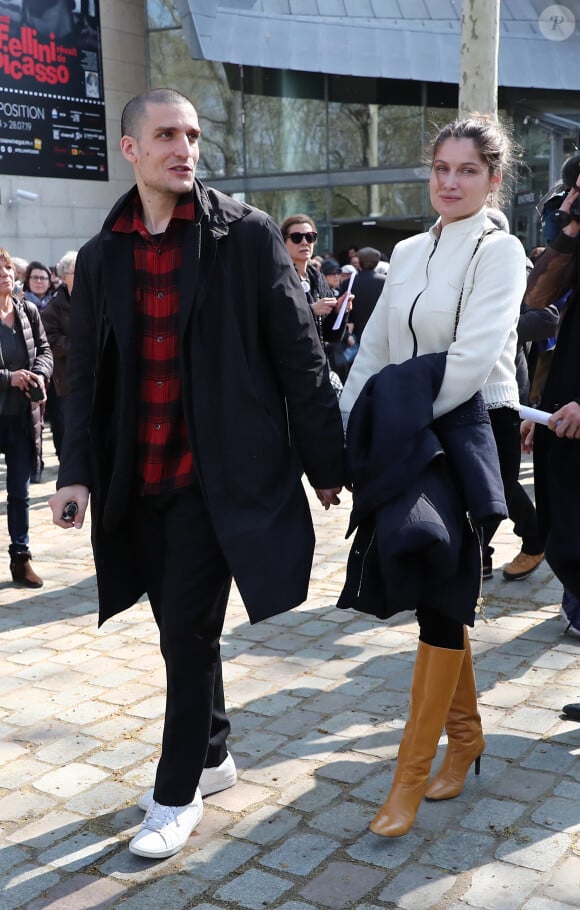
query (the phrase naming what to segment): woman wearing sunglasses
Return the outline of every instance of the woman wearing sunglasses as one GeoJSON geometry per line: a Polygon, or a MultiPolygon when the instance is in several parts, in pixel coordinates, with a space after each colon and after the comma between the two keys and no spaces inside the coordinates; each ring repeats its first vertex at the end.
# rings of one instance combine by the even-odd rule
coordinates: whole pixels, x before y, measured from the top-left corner
{"type": "Polygon", "coordinates": [[[287,248],[303,287],[314,317],[321,342],[332,364],[332,345],[341,344],[346,331],[346,323],[350,306],[347,306],[342,322],[338,329],[333,328],[337,313],[340,309],[344,297],[335,298],[323,274],[310,263],[318,235],[314,221],[305,214],[298,214],[287,217],[282,223],[280,229],[287,248]]]}

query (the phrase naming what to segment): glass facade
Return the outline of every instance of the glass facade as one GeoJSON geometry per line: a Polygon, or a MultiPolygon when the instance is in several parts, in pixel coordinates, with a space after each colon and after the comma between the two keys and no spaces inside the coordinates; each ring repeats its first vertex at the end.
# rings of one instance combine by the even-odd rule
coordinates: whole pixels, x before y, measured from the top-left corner
{"type": "MultiPolygon", "coordinates": [[[[388,253],[401,237],[424,229],[435,220],[429,201],[425,165],[426,147],[439,128],[457,115],[457,86],[349,77],[231,65],[191,58],[173,0],[147,0],[149,69],[151,87],[170,85],[194,100],[202,129],[198,172],[201,179],[269,212],[278,223],[291,213],[306,212],[317,222],[320,248],[339,250],[343,246],[371,244],[388,253]]],[[[523,149],[526,165],[521,169],[511,214],[514,228],[526,246],[534,245],[541,239],[534,206],[548,188],[555,151],[551,133],[523,114],[515,123],[516,139],[523,149]]],[[[562,153],[568,153],[572,139],[561,142],[562,153]]],[[[510,109],[509,99],[504,94],[503,107],[510,109]]]]}

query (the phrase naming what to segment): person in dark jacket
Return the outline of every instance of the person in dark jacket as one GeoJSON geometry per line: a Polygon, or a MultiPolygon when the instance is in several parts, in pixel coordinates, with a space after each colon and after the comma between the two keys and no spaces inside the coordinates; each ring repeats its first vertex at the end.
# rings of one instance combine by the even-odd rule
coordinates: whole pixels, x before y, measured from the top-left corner
{"type": "Polygon", "coordinates": [[[54,371],[49,389],[50,411],[50,422],[55,450],[59,459],[64,431],[64,405],[67,393],[67,381],[66,376],[70,321],[70,298],[74,282],[74,270],[78,251],[67,251],[56,265],[57,274],[61,280],[60,286],[41,314],[42,320],[54,359],[54,371]]]}
{"type": "Polygon", "coordinates": [[[382,292],[387,275],[374,271],[380,260],[380,252],[372,247],[363,247],[357,252],[360,264],[360,270],[355,277],[352,289],[354,296],[350,320],[354,325],[354,333],[359,342],[368,321],[382,292]]]}
{"type": "Polygon", "coordinates": [[[580,197],[580,174],[559,207],[561,227],[540,258],[530,276],[524,303],[531,307],[543,307],[556,303],[568,295],[561,314],[557,342],[550,356],[550,365],[539,403],[539,409],[552,413],[547,426],[524,421],[521,427],[522,447],[527,452],[534,451],[534,480],[539,529],[545,544],[545,559],[564,586],[561,611],[568,624],[567,632],[580,637],[580,527],[578,505],[580,489],[580,360],[578,353],[580,346],[580,221],[569,212],[580,197]]]}
{"type": "Polygon", "coordinates": [[[42,586],[42,580],[32,568],[29,546],[29,485],[32,474],[38,469],[41,455],[41,404],[46,398],[45,390],[51,377],[53,360],[37,308],[27,301],[19,301],[13,294],[15,277],[11,257],[5,249],[0,249],[0,451],[4,453],[6,468],[7,515],[10,540],[10,569],[14,582],[28,587],[37,588],[42,586]]]}
{"type": "Polygon", "coordinates": [[[99,233],[78,252],[72,298],[66,419],[57,493],[51,499],[54,522],[62,528],[82,525],[90,495],[93,544],[99,593],[100,623],[147,594],[157,623],[167,675],[167,698],[162,748],[153,791],[139,805],[148,806],[142,827],[130,843],[131,852],[150,859],[171,856],[182,848],[203,814],[202,795],[235,784],[235,766],[226,746],[229,724],[225,710],[219,642],[233,575],[252,622],[289,610],[306,599],[314,546],[312,521],[301,477],[303,470],[325,508],[337,503],[344,472],[343,433],[336,398],[306,298],[277,227],[266,214],[203,185],[195,177],[201,131],[195,109],[187,98],[172,89],[154,89],[127,102],[122,118],[121,152],[134,169],[137,185],[116,203],[99,233]]]}
{"type": "Polygon", "coordinates": [[[342,383],[346,377],[342,356],[347,334],[347,321],[350,302],[346,308],[339,326],[335,328],[335,323],[344,298],[344,293],[335,294],[327,282],[325,271],[319,270],[311,264],[312,256],[318,235],[314,220],[304,214],[297,214],[286,217],[280,226],[280,230],[302,286],[315,321],[320,340],[328,358],[330,368],[339,378],[337,391],[341,391],[342,383]]]}

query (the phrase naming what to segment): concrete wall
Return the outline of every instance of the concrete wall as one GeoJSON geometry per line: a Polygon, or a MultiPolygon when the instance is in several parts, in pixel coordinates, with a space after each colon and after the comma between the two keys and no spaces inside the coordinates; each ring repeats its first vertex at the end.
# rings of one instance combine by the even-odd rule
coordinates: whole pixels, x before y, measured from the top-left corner
{"type": "Polygon", "coordinates": [[[146,44],[145,39],[145,0],[100,0],[109,177],[107,182],[9,176],[0,174],[0,244],[13,255],[42,261],[51,266],[69,249],[76,249],[99,229],[113,202],[132,185],[132,170],[119,151],[120,117],[123,106],[131,97],[147,88],[146,44]],[[38,193],[37,201],[16,199],[12,206],[8,206],[8,199],[15,199],[16,188],[38,193]]]}

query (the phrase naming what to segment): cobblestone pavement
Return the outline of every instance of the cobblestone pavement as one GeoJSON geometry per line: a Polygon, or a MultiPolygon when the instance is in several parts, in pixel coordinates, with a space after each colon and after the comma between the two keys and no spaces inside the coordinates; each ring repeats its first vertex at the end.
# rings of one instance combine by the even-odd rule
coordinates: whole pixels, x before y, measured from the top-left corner
{"type": "MultiPolygon", "coordinates": [[[[33,565],[46,581],[43,590],[30,591],[11,585],[7,557],[0,564],[0,910],[180,910],[356,908],[360,910],[569,910],[580,907],[580,726],[559,716],[562,703],[580,699],[580,641],[565,635],[558,609],[561,588],[545,564],[527,581],[504,583],[500,567],[518,551],[507,522],[498,532],[495,578],[486,585],[487,622],[477,621],[472,639],[487,746],[478,778],[472,772],[459,799],[422,805],[413,831],[401,839],[381,839],[368,832],[369,822],[388,789],[406,712],[417,630],[411,613],[384,624],[335,608],[349,545],[343,540],[350,500],[326,514],[313,498],[318,544],[309,600],[299,610],[251,627],[237,595],[232,596],[223,641],[226,693],[233,725],[230,746],[241,774],[237,787],[206,800],[203,820],[180,855],[156,863],[129,855],[126,843],[142,819],[135,800],[153,780],[164,708],[163,672],[148,604],[140,604],[97,630],[94,576],[88,530],[63,532],[51,524],[47,500],[54,487],[56,461],[49,453],[43,483],[31,487],[33,565]]],[[[3,502],[0,529],[6,542],[5,506],[3,502]]],[[[521,472],[529,484],[529,463],[521,472]]]]}

